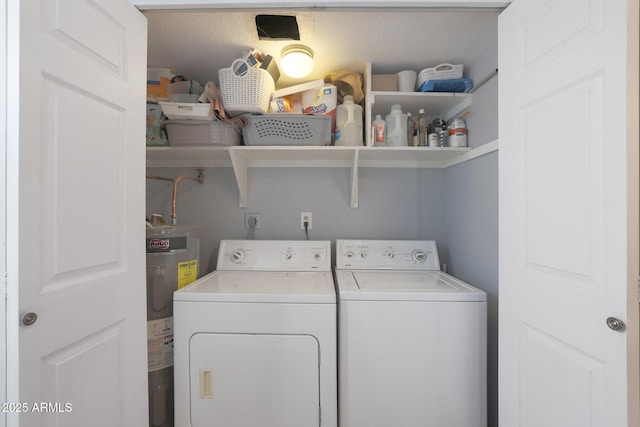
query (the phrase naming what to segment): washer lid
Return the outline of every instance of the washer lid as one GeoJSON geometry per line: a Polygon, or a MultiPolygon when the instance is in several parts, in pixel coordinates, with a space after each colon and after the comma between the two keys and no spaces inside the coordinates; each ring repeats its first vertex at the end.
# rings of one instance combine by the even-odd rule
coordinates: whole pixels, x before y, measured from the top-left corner
{"type": "Polygon", "coordinates": [[[435,271],[338,271],[336,275],[340,300],[379,301],[486,301],[486,293],[446,273],[435,271]]]}
{"type": "Polygon", "coordinates": [[[231,302],[303,303],[335,303],[336,299],[333,279],[330,272],[256,272],[234,271],[215,271],[174,292],[174,301],[231,302]]]}

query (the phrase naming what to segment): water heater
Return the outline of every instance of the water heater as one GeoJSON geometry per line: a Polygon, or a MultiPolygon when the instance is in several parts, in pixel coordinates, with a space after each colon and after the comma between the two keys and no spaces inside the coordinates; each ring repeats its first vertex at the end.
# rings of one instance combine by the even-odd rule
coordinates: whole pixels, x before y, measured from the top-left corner
{"type": "Polygon", "coordinates": [[[199,241],[198,228],[194,226],[162,225],[147,227],[146,238],[147,288],[147,319],[149,422],[149,427],[174,427],[173,365],[173,292],[178,289],[196,280],[198,276],[199,241]]]}

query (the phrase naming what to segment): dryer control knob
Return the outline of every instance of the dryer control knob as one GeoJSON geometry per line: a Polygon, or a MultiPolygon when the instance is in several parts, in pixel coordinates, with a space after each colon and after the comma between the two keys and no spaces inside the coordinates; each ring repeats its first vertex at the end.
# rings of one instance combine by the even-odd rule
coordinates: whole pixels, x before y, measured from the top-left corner
{"type": "Polygon", "coordinates": [[[353,258],[355,254],[354,253],[353,251],[348,251],[345,253],[345,257],[349,259],[353,258]]]}
{"type": "Polygon", "coordinates": [[[421,263],[425,262],[427,258],[427,254],[422,250],[421,250],[415,249],[417,250],[412,251],[412,259],[417,262],[421,263]]]}
{"type": "Polygon", "coordinates": [[[293,258],[293,253],[290,251],[288,251],[284,253],[284,256],[285,260],[289,261],[290,260],[293,258]]]}
{"type": "Polygon", "coordinates": [[[316,252],[316,253],[313,254],[313,259],[316,261],[320,261],[322,257],[321,254],[316,252]]]}
{"type": "Polygon", "coordinates": [[[368,255],[368,252],[366,250],[362,250],[360,253],[361,258],[366,259],[368,255]]]}
{"type": "Polygon", "coordinates": [[[241,249],[237,249],[232,252],[231,257],[232,262],[236,263],[237,264],[241,263],[245,258],[245,252],[241,249]]]}

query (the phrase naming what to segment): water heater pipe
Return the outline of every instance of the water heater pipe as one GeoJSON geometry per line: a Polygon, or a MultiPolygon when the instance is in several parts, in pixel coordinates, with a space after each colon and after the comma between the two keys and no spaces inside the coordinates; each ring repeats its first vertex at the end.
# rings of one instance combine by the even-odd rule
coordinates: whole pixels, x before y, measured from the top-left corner
{"type": "Polygon", "coordinates": [[[178,185],[181,181],[185,179],[195,181],[201,183],[205,182],[204,181],[203,171],[202,167],[197,169],[198,174],[196,178],[189,176],[180,176],[174,179],[160,176],[150,175],[145,176],[148,179],[152,179],[169,181],[173,182],[172,205],[171,221],[171,225],[176,225],[177,221],[177,191],[178,185]]]}

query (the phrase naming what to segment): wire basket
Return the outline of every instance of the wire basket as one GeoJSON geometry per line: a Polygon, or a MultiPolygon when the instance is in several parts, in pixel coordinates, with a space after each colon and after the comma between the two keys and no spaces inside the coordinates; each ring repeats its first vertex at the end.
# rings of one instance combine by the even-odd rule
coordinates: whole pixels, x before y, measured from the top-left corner
{"type": "Polygon", "coordinates": [[[438,80],[455,79],[462,78],[464,65],[463,64],[453,65],[448,63],[444,63],[436,66],[432,68],[427,68],[422,70],[418,75],[418,88],[426,81],[433,80],[438,80]]]}
{"type": "Polygon", "coordinates": [[[219,69],[218,74],[223,104],[225,109],[232,117],[245,113],[255,113],[262,114],[268,111],[272,93],[275,89],[275,84],[272,76],[265,70],[252,67],[242,59],[236,59],[229,68],[219,69]]]}
{"type": "Polygon", "coordinates": [[[244,141],[245,145],[331,145],[331,116],[327,115],[317,115],[317,116],[298,114],[265,114],[267,115],[253,116],[248,117],[248,124],[243,130],[244,141]]]}

